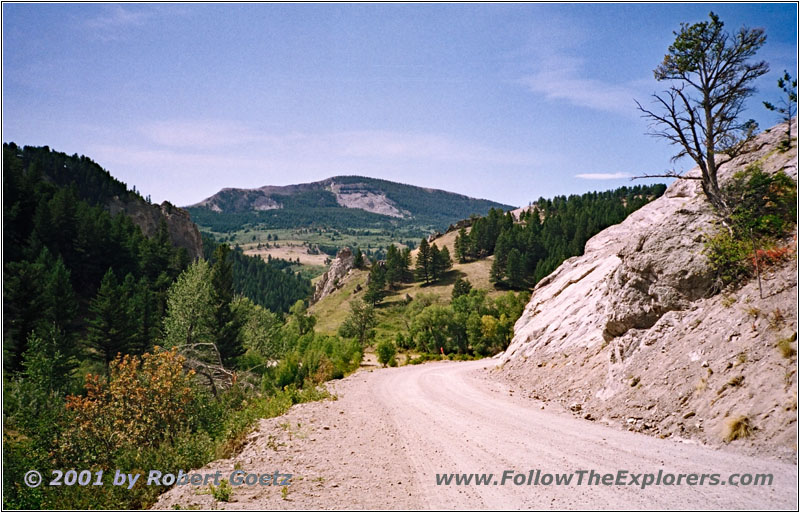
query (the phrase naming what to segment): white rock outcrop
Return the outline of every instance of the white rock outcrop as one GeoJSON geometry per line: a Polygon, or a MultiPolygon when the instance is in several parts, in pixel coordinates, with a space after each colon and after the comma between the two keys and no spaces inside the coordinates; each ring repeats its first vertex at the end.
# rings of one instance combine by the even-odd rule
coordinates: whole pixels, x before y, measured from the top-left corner
{"type": "Polygon", "coordinates": [[[317,282],[311,302],[313,304],[335,291],[342,283],[344,279],[354,267],[355,256],[349,248],[346,247],[341,249],[331,263],[330,268],[323,275],[321,279],[317,282]]]}
{"type": "MultiPolygon", "coordinates": [[[[720,443],[720,432],[731,415],[747,415],[757,427],[752,443],[783,456],[796,441],[792,422],[797,422],[795,361],[780,354],[776,347],[778,341],[797,336],[797,256],[765,271],[763,298],[755,281],[719,292],[722,284],[716,282],[703,253],[703,236],[719,228],[697,180],[678,180],[659,198],[630,215],[626,220],[601,232],[587,242],[584,255],[570,259],[537,284],[529,302],[516,324],[509,348],[499,357],[500,369],[495,375],[528,391],[529,396],[560,402],[566,408],[575,402],[594,418],[652,434],[696,438],[711,443],[720,443]]],[[[780,126],[759,135],[753,151],[721,167],[720,181],[757,160],[767,173],[782,171],[797,180],[797,147],[783,153],[776,148],[786,129],[780,126]]]]}

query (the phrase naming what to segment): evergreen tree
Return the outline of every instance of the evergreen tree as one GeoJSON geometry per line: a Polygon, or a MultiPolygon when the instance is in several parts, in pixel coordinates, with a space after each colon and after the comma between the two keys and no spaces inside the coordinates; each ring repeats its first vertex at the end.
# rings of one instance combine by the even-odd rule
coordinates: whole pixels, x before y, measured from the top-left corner
{"type": "Polygon", "coordinates": [[[412,259],[411,255],[411,251],[410,247],[405,247],[401,253],[401,281],[405,282],[409,282],[413,281],[414,276],[411,270],[412,259]]]}
{"type": "Polygon", "coordinates": [[[37,389],[44,392],[53,394],[60,399],[69,391],[73,371],[77,368],[77,351],[72,342],[55,324],[51,324],[38,330],[29,336],[26,350],[23,356],[24,378],[37,389]]]}
{"type": "Polygon", "coordinates": [[[366,302],[374,306],[380,303],[385,295],[386,281],[387,272],[385,266],[378,262],[374,262],[370,270],[369,280],[364,298],[366,302]]]}
{"type": "Polygon", "coordinates": [[[431,277],[431,281],[435,281],[439,279],[440,252],[438,247],[436,243],[433,243],[430,247],[430,258],[428,264],[428,273],[431,277]]]}
{"type": "Polygon", "coordinates": [[[508,252],[507,267],[508,283],[511,288],[519,289],[524,288],[525,268],[522,254],[520,252],[517,248],[513,248],[508,252]]]}
{"type": "Polygon", "coordinates": [[[434,252],[432,247],[432,257],[433,273],[437,279],[441,278],[448,270],[452,268],[453,263],[450,254],[449,249],[444,245],[441,250],[434,252]]]}
{"type": "Polygon", "coordinates": [[[454,246],[454,251],[456,260],[460,263],[466,263],[467,259],[468,251],[468,247],[469,239],[465,227],[461,227],[455,239],[454,246]]]}
{"type": "Polygon", "coordinates": [[[792,119],[797,115],[797,78],[793,78],[785,69],[784,74],[778,79],[777,84],[783,93],[780,104],[776,105],[764,100],[763,105],[769,110],[781,114],[781,121],[786,123],[786,138],[782,141],[781,146],[784,150],[791,147],[791,129],[792,119]]]}
{"type": "Polygon", "coordinates": [[[508,254],[511,247],[511,235],[510,231],[505,231],[500,234],[497,240],[495,247],[494,260],[491,267],[490,274],[490,281],[493,283],[499,283],[503,281],[506,274],[506,269],[508,254]]]}
{"type": "Polygon", "coordinates": [[[77,298],[71,284],[69,271],[60,257],[45,270],[42,307],[42,320],[46,323],[55,325],[57,330],[63,332],[63,338],[71,338],[76,329],[78,310],[77,298]]]}
{"type": "Polygon", "coordinates": [[[394,244],[390,244],[387,250],[385,263],[386,269],[386,282],[391,289],[395,288],[396,284],[402,281],[403,271],[403,262],[401,253],[394,244]]]}
{"type": "Polygon", "coordinates": [[[354,264],[353,264],[356,269],[362,269],[364,266],[364,259],[363,254],[360,248],[358,247],[357,247],[354,253],[354,264]]]}
{"type": "Polygon", "coordinates": [[[419,244],[415,268],[415,273],[416,279],[422,281],[427,284],[431,281],[432,277],[430,273],[431,267],[431,248],[426,238],[423,238],[419,244]]]}
{"type": "Polygon", "coordinates": [[[212,297],[214,308],[214,323],[215,343],[225,366],[232,366],[236,358],[244,352],[240,335],[240,326],[232,311],[231,306],[233,299],[233,270],[230,255],[231,251],[229,246],[224,243],[216,247],[214,255],[214,263],[211,269],[212,297]]]}
{"type": "Polygon", "coordinates": [[[470,290],[472,290],[472,286],[468,279],[463,279],[459,276],[455,281],[453,287],[451,299],[455,299],[462,296],[469,294],[470,290]]]}
{"type": "MultiPolygon", "coordinates": [[[[660,63],[654,70],[655,80],[668,82],[669,88],[663,95],[653,94],[658,110],[653,112],[639,105],[639,111],[652,121],[650,134],[663,138],[680,148],[673,161],[688,155],[699,166],[701,187],[710,204],[725,219],[734,205],[728,205],[721,193],[717,175],[721,166],[748,150],[750,140],[756,127],[755,122],[739,119],[747,99],[755,92],[754,82],[769,71],[768,62],[750,60],[767,41],[763,28],[748,29],[744,27],[732,34],[726,31],[718,15],[711,12],[708,21],[691,24],[683,23],[660,63]]],[[[669,172],[664,175],[648,175],[684,179],[688,178],[676,172],[669,172]]]]}
{"type": "Polygon", "coordinates": [[[123,304],[119,299],[120,292],[116,277],[113,270],[109,268],[102,280],[99,290],[89,306],[89,311],[91,315],[89,319],[86,339],[87,343],[96,353],[96,357],[103,361],[107,365],[120,353],[127,353],[130,334],[127,315],[123,304]]]}
{"type": "Polygon", "coordinates": [[[46,306],[42,284],[46,273],[40,262],[22,261],[7,263],[4,267],[3,293],[4,311],[3,319],[5,336],[3,341],[4,359],[4,364],[7,369],[19,372],[22,368],[22,356],[27,348],[28,337],[41,323],[41,313],[46,306]]]}

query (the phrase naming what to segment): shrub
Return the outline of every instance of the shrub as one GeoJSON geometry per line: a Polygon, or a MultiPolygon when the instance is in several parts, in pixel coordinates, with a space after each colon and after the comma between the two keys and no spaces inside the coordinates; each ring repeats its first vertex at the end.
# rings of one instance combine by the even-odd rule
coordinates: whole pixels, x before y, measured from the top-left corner
{"type": "Polygon", "coordinates": [[[791,345],[797,338],[797,333],[795,333],[790,337],[782,339],[777,343],[777,347],[782,356],[787,359],[790,359],[796,355],[797,353],[796,349],[791,345]]]}
{"type": "Polygon", "coordinates": [[[126,447],[155,447],[166,441],[170,441],[189,427],[189,413],[195,394],[191,381],[193,371],[185,372],[183,368],[184,359],[176,350],[166,351],[157,347],[153,353],[145,353],[141,358],[128,355],[116,358],[110,365],[110,376],[106,378],[91,374],[86,377],[86,396],[67,396],[66,409],[75,413],[74,423],[64,434],[60,451],[65,462],[79,461],[109,465],[120,450],[126,447]]]}
{"type": "Polygon", "coordinates": [[[376,351],[378,360],[384,367],[392,360],[395,358],[396,353],[396,349],[395,345],[391,342],[387,340],[381,340],[376,347],[376,351]]]}
{"type": "Polygon", "coordinates": [[[436,353],[421,353],[420,355],[412,359],[408,360],[408,364],[415,365],[421,364],[430,361],[436,361],[446,359],[443,355],[436,353]]]}
{"type": "Polygon", "coordinates": [[[209,490],[214,499],[221,502],[229,502],[233,491],[232,485],[225,479],[221,479],[219,486],[215,487],[213,484],[209,484],[209,490]]]}
{"type": "Polygon", "coordinates": [[[748,264],[749,249],[747,243],[734,237],[726,229],[721,229],[716,233],[706,237],[704,253],[708,260],[710,267],[721,281],[726,284],[736,281],[750,274],[751,270],[748,264]]]}
{"type": "Polygon", "coordinates": [[[723,436],[723,440],[727,443],[738,439],[742,439],[751,436],[754,430],[748,417],[746,416],[738,416],[729,420],[726,424],[723,436]]]}
{"type": "Polygon", "coordinates": [[[709,264],[723,283],[731,283],[751,274],[758,263],[759,267],[784,260],[790,252],[790,247],[776,247],[776,242],[790,232],[796,221],[796,184],[793,179],[781,171],[772,175],[763,172],[760,165],[756,163],[737,173],[725,184],[722,190],[726,203],[732,207],[724,216],[729,228],[723,228],[706,239],[704,252],[709,260],[709,264]]]}

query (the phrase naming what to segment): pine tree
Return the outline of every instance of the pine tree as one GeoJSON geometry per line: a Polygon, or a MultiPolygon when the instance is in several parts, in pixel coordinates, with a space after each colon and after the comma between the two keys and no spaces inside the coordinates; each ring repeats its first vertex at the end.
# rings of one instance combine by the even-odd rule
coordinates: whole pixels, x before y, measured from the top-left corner
{"type": "Polygon", "coordinates": [[[410,247],[405,247],[401,253],[401,281],[406,282],[411,282],[414,278],[413,273],[411,270],[411,266],[412,260],[411,255],[411,251],[410,247]]]}
{"type": "Polygon", "coordinates": [[[432,258],[433,262],[434,273],[437,279],[441,278],[448,270],[452,268],[453,263],[450,254],[449,249],[444,245],[441,250],[434,252],[432,250],[433,256],[432,258]]]}
{"type": "Polygon", "coordinates": [[[398,282],[402,281],[403,270],[402,269],[403,265],[401,253],[394,244],[390,244],[387,250],[386,257],[386,282],[391,289],[394,289],[398,282]]]}
{"type": "Polygon", "coordinates": [[[430,258],[428,264],[428,272],[431,278],[431,281],[435,281],[439,279],[440,275],[439,276],[440,253],[439,249],[434,242],[430,247],[430,258]]]}
{"type": "Polygon", "coordinates": [[[77,351],[69,337],[54,324],[38,329],[29,336],[26,350],[23,356],[24,377],[38,390],[47,394],[53,394],[63,401],[63,396],[69,389],[72,373],[78,366],[76,355],[77,351]]]}
{"type": "Polygon", "coordinates": [[[213,258],[214,262],[211,270],[212,296],[214,304],[215,332],[216,345],[225,366],[232,366],[236,358],[242,355],[244,351],[240,336],[240,326],[232,311],[231,306],[233,299],[233,275],[232,260],[230,256],[231,248],[226,244],[221,244],[216,248],[213,258]]]}
{"type": "Polygon", "coordinates": [[[415,268],[416,279],[423,281],[426,285],[430,282],[432,277],[430,273],[431,267],[431,248],[428,242],[424,237],[419,244],[415,268]]]}
{"type": "Polygon", "coordinates": [[[490,281],[495,284],[503,281],[506,274],[507,259],[511,246],[511,236],[510,231],[505,231],[500,234],[497,240],[495,247],[494,258],[490,272],[490,281]]]}
{"type": "Polygon", "coordinates": [[[468,236],[464,227],[462,227],[457,235],[455,239],[454,246],[454,251],[456,260],[460,263],[466,263],[468,250],[467,246],[469,241],[468,236]]]}
{"type": "Polygon", "coordinates": [[[513,248],[508,252],[507,267],[507,271],[509,286],[516,289],[524,288],[525,268],[523,256],[517,248],[513,248]]]}
{"type": "Polygon", "coordinates": [[[364,259],[363,254],[360,248],[357,247],[354,253],[354,262],[353,264],[355,269],[362,269],[364,266],[364,259]]]}
{"type": "Polygon", "coordinates": [[[472,290],[472,286],[469,280],[458,277],[455,281],[453,286],[452,295],[451,299],[455,299],[461,296],[466,295],[472,290]]]}
{"type": "Polygon", "coordinates": [[[366,302],[374,306],[380,303],[385,295],[386,279],[387,272],[385,266],[380,264],[379,262],[374,262],[370,270],[369,280],[364,298],[366,302]]]}
{"type": "Polygon", "coordinates": [[[71,334],[75,325],[78,312],[78,303],[70,281],[70,273],[64,264],[63,260],[59,257],[46,272],[43,291],[42,318],[50,323],[54,323],[57,329],[64,331],[67,335],[71,334]]]}
{"type": "Polygon", "coordinates": [[[94,299],[90,302],[89,311],[91,316],[89,319],[86,340],[89,346],[97,352],[97,357],[107,365],[120,353],[126,353],[128,348],[128,321],[124,306],[119,300],[119,287],[113,270],[109,268],[103,278],[99,289],[94,299]]]}

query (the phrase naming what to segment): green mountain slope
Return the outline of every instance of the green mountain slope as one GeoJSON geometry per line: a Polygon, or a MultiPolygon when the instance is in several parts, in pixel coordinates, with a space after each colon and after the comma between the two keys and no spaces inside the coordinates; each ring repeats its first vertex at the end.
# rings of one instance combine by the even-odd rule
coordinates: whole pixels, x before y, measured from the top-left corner
{"type": "Polygon", "coordinates": [[[188,209],[197,223],[205,228],[218,233],[231,232],[247,227],[265,230],[325,227],[338,230],[360,228],[387,230],[415,228],[419,232],[445,229],[450,224],[475,214],[484,216],[490,208],[508,209],[512,206],[482,199],[477,199],[445,191],[419,187],[378,179],[356,176],[337,176],[318,182],[285,186],[267,186],[257,189],[225,189],[188,209]]]}

